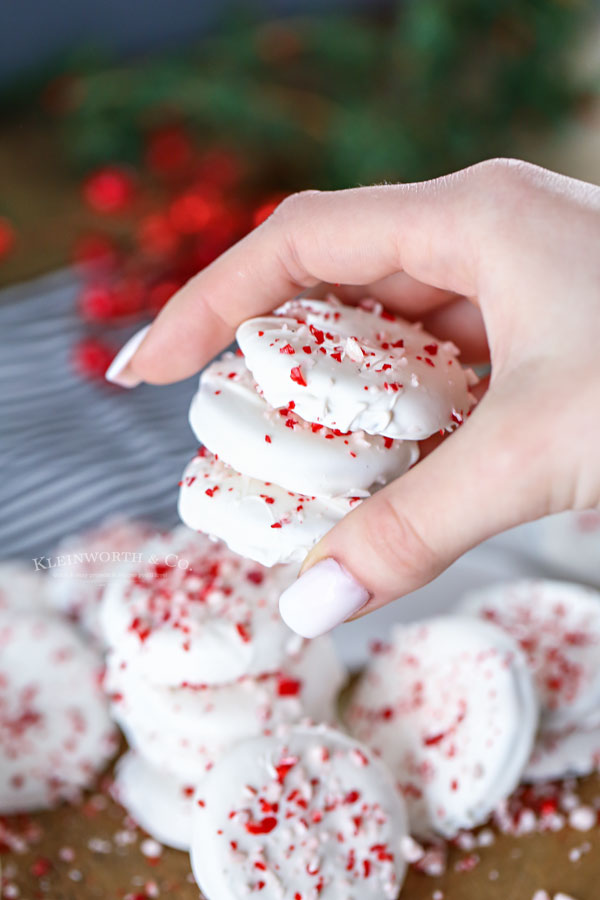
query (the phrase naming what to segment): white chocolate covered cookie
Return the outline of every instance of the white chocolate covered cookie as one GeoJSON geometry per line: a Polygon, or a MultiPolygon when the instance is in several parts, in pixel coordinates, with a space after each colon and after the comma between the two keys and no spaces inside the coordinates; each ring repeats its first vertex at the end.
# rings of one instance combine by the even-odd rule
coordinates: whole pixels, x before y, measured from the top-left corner
{"type": "Polygon", "coordinates": [[[300,562],[321,537],[369,494],[364,490],[350,496],[329,498],[303,495],[288,491],[276,484],[264,482],[239,473],[216,458],[203,447],[188,465],[182,479],[179,498],[179,515],[190,528],[221,539],[236,553],[255,560],[265,566],[272,566],[278,563],[300,562]]]}
{"type": "Polygon", "coordinates": [[[554,732],[564,729],[600,726],[600,596],[598,592],[580,585],[556,581],[531,579],[495,585],[468,593],[460,604],[460,610],[494,623],[511,635],[521,647],[529,663],[540,700],[542,729],[554,732]]]}
{"type": "Polygon", "coordinates": [[[280,672],[243,678],[231,684],[216,686],[182,684],[176,687],[158,687],[140,676],[130,664],[109,655],[105,686],[111,697],[113,715],[124,731],[130,744],[155,768],[192,781],[196,780],[230,748],[244,739],[273,732],[283,725],[308,720],[333,723],[336,719],[336,698],[345,676],[330,638],[323,638],[306,644],[297,656],[291,657],[280,672]]]}
{"type": "Polygon", "coordinates": [[[283,736],[258,738],[241,744],[216,764],[199,785],[194,806],[191,857],[195,877],[207,900],[240,900],[257,895],[266,900],[291,899],[318,900],[396,900],[406,869],[400,846],[407,833],[404,805],[384,767],[359,744],[338,732],[325,728],[295,728],[283,736]]]}
{"type": "Polygon", "coordinates": [[[407,801],[411,832],[424,836],[436,832],[450,839],[462,828],[470,828],[484,822],[497,804],[515,789],[531,753],[538,717],[536,696],[527,663],[516,643],[498,627],[464,615],[434,619],[394,630],[391,645],[375,655],[350,699],[345,719],[352,733],[379,752],[390,768],[407,801]]]}
{"type": "Polygon", "coordinates": [[[113,793],[115,798],[128,812],[135,822],[157,840],[166,845],[181,850],[188,850],[190,846],[193,801],[195,786],[164,772],[156,770],[139,755],[130,750],[117,763],[113,793]]]}
{"type": "Polygon", "coordinates": [[[139,549],[153,535],[153,529],[146,523],[115,516],[97,527],[76,535],[70,535],[62,540],[52,555],[57,564],[49,571],[48,592],[50,606],[79,624],[82,629],[96,639],[100,639],[99,609],[104,590],[110,582],[120,577],[120,572],[136,559],[139,549]]]}
{"type": "Polygon", "coordinates": [[[209,366],[201,375],[199,389],[190,407],[190,424],[198,439],[224,463],[252,478],[271,482],[296,493],[326,497],[347,495],[386,483],[405,472],[417,459],[419,454],[417,445],[411,441],[394,441],[389,438],[368,435],[364,432],[344,432],[306,421],[296,414],[293,401],[285,408],[274,410],[259,392],[257,386],[242,357],[228,353],[209,366]]]}
{"type": "Polygon", "coordinates": [[[421,440],[439,431],[450,430],[462,422],[474,403],[468,387],[477,381],[472,372],[461,367],[456,347],[448,342],[440,342],[420,327],[390,315],[374,302],[368,307],[348,307],[331,298],[327,300],[296,299],[287,302],[272,315],[247,320],[238,327],[236,336],[250,370],[269,404],[276,408],[287,408],[293,400],[295,412],[305,420],[345,432],[358,430],[402,440],[421,440]]]}
{"type": "Polygon", "coordinates": [[[223,544],[181,528],[171,534],[144,545],[143,564],[134,566],[127,580],[119,579],[106,590],[101,616],[105,639],[118,656],[129,661],[145,678],[158,685],[176,686],[186,682],[193,684],[224,684],[244,676],[278,671],[288,656],[299,648],[302,641],[283,624],[278,613],[278,598],[295,574],[284,567],[268,569],[235,555],[223,544]]]}
{"type": "Polygon", "coordinates": [[[117,736],[108,714],[107,704],[101,689],[102,662],[94,650],[85,645],[72,626],[53,617],[29,612],[19,613],[2,611],[0,615],[0,812],[7,813],[49,808],[64,799],[75,799],[80,790],[89,786],[117,749],[117,736]]]}

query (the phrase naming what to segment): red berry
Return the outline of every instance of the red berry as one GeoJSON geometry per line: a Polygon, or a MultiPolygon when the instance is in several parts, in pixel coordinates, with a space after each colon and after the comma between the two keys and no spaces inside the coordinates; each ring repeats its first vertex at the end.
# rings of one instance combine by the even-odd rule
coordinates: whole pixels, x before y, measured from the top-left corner
{"type": "Polygon", "coordinates": [[[73,363],[77,372],[84,377],[93,378],[102,378],[107,370],[115,355],[115,350],[98,339],[89,339],[81,341],[75,346],[73,354],[73,363]]]}
{"type": "Polygon", "coordinates": [[[133,199],[135,192],[133,177],[125,170],[116,166],[106,166],[89,176],[83,184],[83,195],[86,202],[94,211],[102,213],[114,213],[122,211],[130,205],[133,199]]]}
{"type": "Polygon", "coordinates": [[[163,128],[151,135],[147,145],[146,160],[148,167],[155,172],[163,175],[176,173],[188,166],[193,159],[193,148],[191,140],[181,127],[172,126],[163,128]]]}
{"type": "Polygon", "coordinates": [[[176,231],[182,234],[192,234],[202,231],[216,216],[220,211],[221,202],[220,198],[195,191],[190,191],[172,200],[169,210],[169,220],[176,231]]]}
{"type": "Polygon", "coordinates": [[[95,321],[101,321],[112,318],[115,314],[116,310],[116,305],[114,291],[107,285],[98,284],[96,285],[91,284],[84,288],[79,298],[79,309],[83,317],[88,320],[95,321]]]}
{"type": "Polygon", "coordinates": [[[16,238],[14,228],[8,220],[4,218],[0,218],[0,260],[2,259],[11,252],[14,246],[16,238]]]}

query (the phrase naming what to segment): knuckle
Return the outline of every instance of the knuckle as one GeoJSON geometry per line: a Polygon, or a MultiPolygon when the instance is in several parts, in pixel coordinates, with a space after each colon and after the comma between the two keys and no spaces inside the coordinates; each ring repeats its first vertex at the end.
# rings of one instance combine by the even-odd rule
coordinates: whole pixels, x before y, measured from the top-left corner
{"type": "Polygon", "coordinates": [[[517,159],[505,158],[493,158],[476,164],[465,173],[478,199],[479,219],[480,227],[489,238],[498,238],[503,245],[514,246],[517,233],[527,218],[524,214],[536,202],[536,195],[544,181],[544,170],[534,165],[517,159]]]}
{"type": "Polygon", "coordinates": [[[320,192],[316,190],[305,190],[288,195],[280,202],[273,212],[268,221],[275,225],[287,227],[295,224],[303,218],[311,208],[320,192]]]}
{"type": "Polygon", "coordinates": [[[275,210],[268,221],[278,233],[279,258],[284,275],[288,279],[299,288],[311,287],[319,281],[308,271],[306,263],[307,231],[304,224],[313,216],[317,198],[321,192],[314,190],[307,190],[287,196],[275,210]]]}
{"type": "Polygon", "coordinates": [[[417,530],[410,520],[384,491],[376,499],[376,507],[367,519],[365,532],[366,552],[386,568],[388,574],[401,583],[406,593],[433,577],[443,569],[442,561],[417,530]]]}

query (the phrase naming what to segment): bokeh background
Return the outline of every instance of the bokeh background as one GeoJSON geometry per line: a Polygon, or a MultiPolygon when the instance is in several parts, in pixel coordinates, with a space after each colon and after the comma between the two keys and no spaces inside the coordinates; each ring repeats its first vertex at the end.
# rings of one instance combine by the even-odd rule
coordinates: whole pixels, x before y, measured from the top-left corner
{"type": "MultiPolygon", "coordinates": [[[[280,0],[143,2],[22,0],[0,5],[0,128],[0,279],[5,285],[76,260],[118,253],[121,268],[137,259],[153,284],[168,276],[149,299],[128,291],[120,306],[160,305],[172,287],[259,220],[280,196],[303,187],[336,188],[385,180],[413,180],[435,176],[492,155],[519,155],[589,180],[600,178],[600,28],[594,0],[280,0]]],[[[101,312],[89,303],[86,314],[101,312]]]]}
{"type": "Polygon", "coordinates": [[[497,154],[519,156],[591,181],[600,181],[600,23],[598,6],[590,0],[276,0],[153,2],[108,0],[23,0],[0,4],[0,268],[0,406],[0,449],[4,472],[0,487],[0,556],[48,554],[62,536],[116,513],[147,516],[168,527],[176,522],[176,482],[195,445],[185,419],[194,381],[159,390],[144,387],[130,394],[105,383],[103,375],[117,348],[142,324],[151,319],[181,284],[262,220],[287,193],[306,188],[332,189],[376,182],[427,179],[497,154]]]}

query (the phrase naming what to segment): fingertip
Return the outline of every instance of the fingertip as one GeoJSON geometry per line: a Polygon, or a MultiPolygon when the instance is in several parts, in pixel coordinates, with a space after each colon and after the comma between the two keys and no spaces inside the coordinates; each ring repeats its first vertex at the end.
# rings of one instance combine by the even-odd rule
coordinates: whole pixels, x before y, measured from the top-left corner
{"type": "Polygon", "coordinates": [[[296,633],[306,638],[314,638],[328,632],[355,614],[370,601],[370,592],[354,578],[348,570],[332,557],[320,560],[308,568],[304,568],[297,580],[281,594],[279,605],[280,613],[285,623],[296,633]]]}
{"type": "Polygon", "coordinates": [[[135,333],[123,346],[117,354],[108,368],[105,374],[105,379],[109,382],[125,388],[133,388],[142,383],[143,379],[134,370],[132,366],[132,362],[150,329],[151,325],[147,325],[135,333]]]}

